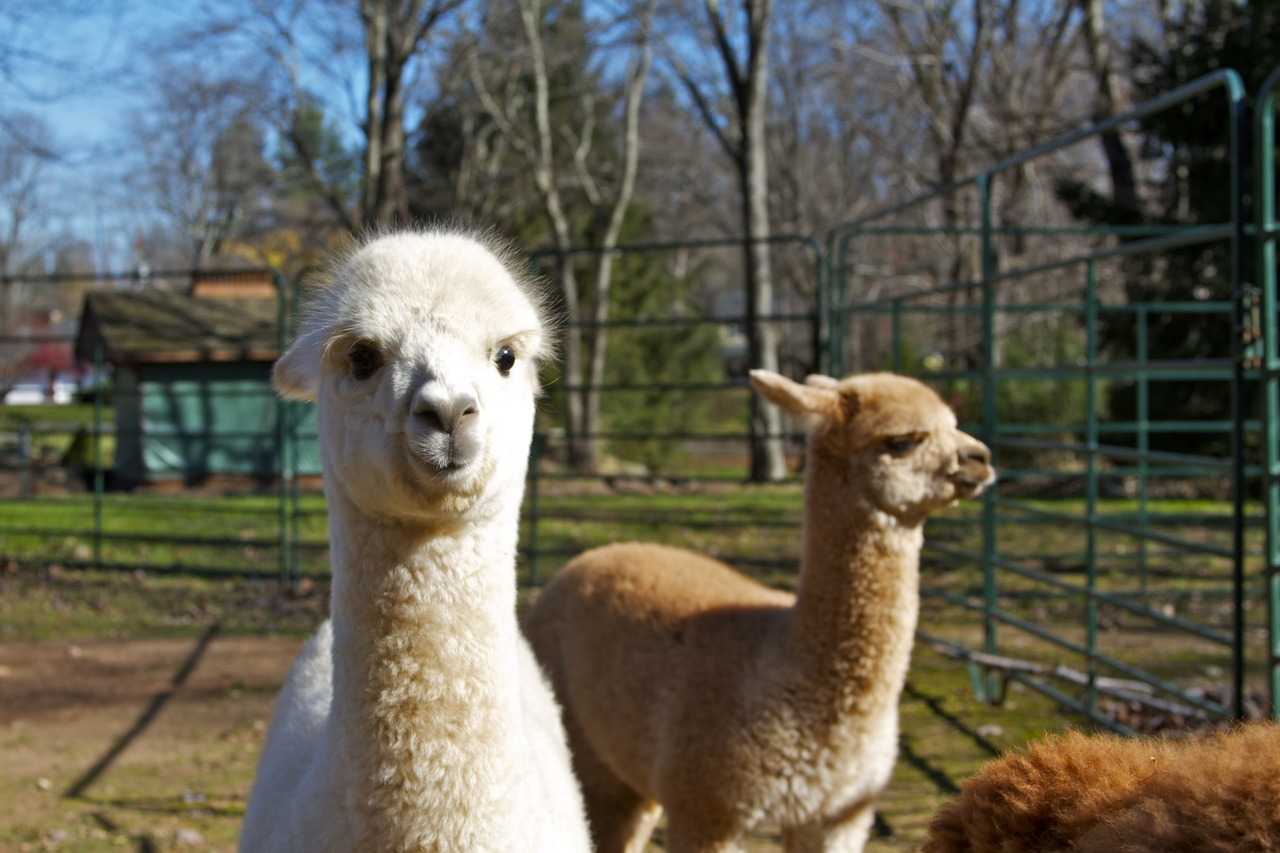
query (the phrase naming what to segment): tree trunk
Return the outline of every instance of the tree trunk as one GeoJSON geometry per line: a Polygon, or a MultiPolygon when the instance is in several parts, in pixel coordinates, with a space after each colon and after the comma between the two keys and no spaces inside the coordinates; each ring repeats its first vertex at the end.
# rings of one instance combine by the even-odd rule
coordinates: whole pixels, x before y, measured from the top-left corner
{"type": "Polygon", "coordinates": [[[404,179],[404,167],[406,140],[402,86],[403,64],[392,59],[385,77],[383,99],[383,117],[378,131],[380,136],[380,161],[373,187],[372,207],[366,208],[366,221],[386,225],[403,224],[409,219],[407,190],[404,179]]]}
{"type": "MultiPolygon", "coordinates": [[[[774,0],[742,0],[747,17],[746,54],[740,63],[718,0],[704,0],[704,7],[729,84],[736,112],[737,138],[731,140],[719,132],[708,110],[702,107],[705,118],[735,162],[739,179],[745,249],[744,323],[749,367],[777,372],[778,366],[778,336],[776,326],[769,319],[774,313],[773,281],[769,240],[771,235],[769,202],[767,130],[768,55],[774,0]]],[[[759,482],[781,480],[787,472],[780,411],[752,394],[749,405],[750,480],[759,482]]],[[[695,91],[695,98],[703,105],[706,101],[695,91]]],[[[692,90],[697,89],[688,78],[685,83],[692,90]]]]}
{"type": "MultiPolygon", "coordinates": [[[[1105,27],[1105,12],[1102,0],[1080,0],[1085,13],[1085,35],[1096,80],[1098,98],[1094,116],[1095,121],[1107,118],[1117,111],[1120,98],[1118,85],[1112,65],[1105,27]]],[[[1139,214],[1136,183],[1132,158],[1119,131],[1113,130],[1101,135],[1100,142],[1108,164],[1114,203],[1122,212],[1125,224],[1136,222],[1139,214]]]]}
{"type": "Polygon", "coordinates": [[[652,56],[648,43],[647,24],[642,44],[627,76],[625,99],[623,175],[611,208],[607,225],[600,242],[601,251],[597,265],[596,292],[590,362],[587,383],[591,392],[589,399],[584,401],[584,432],[589,436],[599,434],[601,426],[599,393],[597,389],[603,384],[607,358],[609,313],[614,251],[618,244],[622,227],[633,196],[638,168],[640,142],[639,127],[640,107],[652,56]]]}
{"type": "MultiPolygon", "coordinates": [[[[746,330],[748,363],[755,368],[779,372],[777,326],[769,319],[774,312],[774,293],[772,277],[767,169],[762,107],[748,117],[742,174],[744,197],[744,229],[747,236],[746,256],[746,330]]],[[[786,464],[780,410],[753,393],[751,397],[750,423],[751,427],[750,477],[752,481],[776,481],[786,476],[786,464]]],[[[764,87],[760,85],[762,102],[764,87]]]]}
{"type": "Polygon", "coordinates": [[[366,100],[364,168],[362,180],[360,217],[366,224],[375,221],[375,212],[379,205],[378,195],[382,180],[382,168],[385,161],[383,150],[385,114],[382,96],[386,85],[389,17],[385,4],[372,0],[365,0],[360,4],[364,22],[368,69],[366,100]]]}
{"type": "MultiPolygon", "coordinates": [[[[576,472],[589,473],[595,470],[596,454],[596,433],[586,431],[594,428],[587,414],[592,395],[583,382],[583,339],[581,306],[572,256],[565,250],[556,255],[556,270],[566,305],[566,326],[563,332],[565,397],[565,428],[567,465],[576,472]]],[[[570,248],[565,244],[562,249],[570,248]]]]}
{"type": "Polygon", "coordinates": [[[360,0],[360,10],[364,26],[369,75],[366,97],[365,150],[360,216],[365,224],[394,225],[408,220],[408,198],[404,175],[406,148],[403,89],[406,66],[422,46],[431,30],[444,16],[458,7],[463,0],[437,0],[428,7],[425,0],[360,0]]]}

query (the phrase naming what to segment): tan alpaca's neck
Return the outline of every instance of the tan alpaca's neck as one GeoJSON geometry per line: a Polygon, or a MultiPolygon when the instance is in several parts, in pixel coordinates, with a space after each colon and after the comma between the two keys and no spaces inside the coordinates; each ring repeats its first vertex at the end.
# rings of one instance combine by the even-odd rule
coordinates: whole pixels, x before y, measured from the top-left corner
{"type": "Polygon", "coordinates": [[[848,469],[809,459],[803,556],[790,628],[792,652],[817,701],[833,703],[839,713],[854,711],[863,714],[894,707],[908,666],[918,612],[919,554],[923,539],[922,524],[907,524],[867,503],[860,491],[838,481],[848,469]]]}
{"type": "MultiPolygon", "coordinates": [[[[512,688],[517,670],[515,644],[518,633],[514,612],[514,524],[504,522],[469,524],[426,538],[400,527],[335,524],[334,551],[334,675],[333,730],[341,740],[334,756],[356,771],[349,778],[360,780],[356,794],[371,807],[363,811],[373,825],[363,828],[367,843],[381,849],[433,849],[443,839],[448,849],[468,849],[466,841],[450,836],[493,821],[461,821],[461,816],[501,810],[502,788],[492,784],[476,786],[475,780],[501,777],[501,757],[510,753],[511,720],[518,716],[518,697],[512,688]],[[413,813],[428,799],[442,806],[432,812],[446,817],[444,823],[432,826],[413,813]],[[409,826],[416,835],[403,837],[409,826]]],[[[477,837],[471,845],[480,850],[485,842],[477,837]]]]}

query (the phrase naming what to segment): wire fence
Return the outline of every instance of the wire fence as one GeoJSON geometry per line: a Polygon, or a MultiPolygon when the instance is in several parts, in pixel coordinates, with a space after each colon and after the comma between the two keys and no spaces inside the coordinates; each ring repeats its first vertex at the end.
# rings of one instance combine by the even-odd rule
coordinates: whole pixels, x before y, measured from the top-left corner
{"type": "MultiPolygon", "coordinates": [[[[772,240],[776,311],[760,320],[778,333],[780,370],[792,376],[889,369],[926,379],[955,407],[963,427],[993,447],[1002,481],[982,501],[956,507],[929,522],[923,566],[925,619],[920,637],[969,666],[975,691],[994,702],[1021,684],[1122,732],[1268,713],[1279,695],[1280,356],[1276,344],[1273,84],[1258,96],[1257,127],[1246,124],[1243,87],[1232,72],[1222,72],[920,198],[832,229],[824,241],[785,235],[772,240]],[[1139,135],[1146,123],[1175,109],[1229,129],[1223,215],[1193,222],[1028,228],[1021,216],[1029,204],[1063,207],[1068,189],[1106,184],[1096,147],[1105,134],[1139,135]],[[1056,189],[1038,198],[1029,173],[1056,189]]],[[[154,277],[146,289],[131,275],[0,280],[6,310],[0,360],[9,387],[24,364],[40,366],[39,396],[71,395],[73,401],[0,406],[0,556],[24,564],[300,580],[327,575],[327,528],[312,410],[270,394],[268,368],[289,334],[300,284],[277,275],[229,284],[186,272],[154,277]],[[79,386],[59,392],[49,343],[67,352],[79,386]],[[20,304],[44,324],[16,324],[20,304]]],[[[794,584],[802,510],[800,425],[785,423],[779,435],[790,473],[781,482],[749,483],[751,436],[740,241],[620,246],[606,314],[587,301],[563,326],[565,343],[603,354],[604,370],[595,381],[549,371],[531,456],[520,542],[522,584],[537,585],[585,548],[625,539],[659,540],[708,552],[775,586],[794,584]],[[571,421],[574,404],[599,413],[587,427],[571,421]]],[[[587,249],[530,257],[536,267],[592,283],[600,253],[587,249]]],[[[1141,192],[1159,192],[1155,174],[1141,192]]]]}

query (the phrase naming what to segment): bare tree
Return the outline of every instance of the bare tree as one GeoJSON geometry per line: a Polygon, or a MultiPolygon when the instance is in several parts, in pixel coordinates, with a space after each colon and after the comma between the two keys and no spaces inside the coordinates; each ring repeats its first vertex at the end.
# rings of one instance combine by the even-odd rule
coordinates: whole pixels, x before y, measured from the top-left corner
{"type": "MultiPolygon", "coordinates": [[[[87,51],[78,39],[65,37],[69,27],[89,21],[104,32],[119,28],[123,3],[88,0],[8,0],[0,6],[0,78],[18,98],[34,105],[48,103],[75,94],[81,94],[105,85],[121,71],[114,58],[87,51]]],[[[24,121],[13,119],[15,112],[0,113],[0,131],[33,149],[39,155],[47,158],[51,151],[43,140],[26,135],[24,121]]]]}
{"type": "Polygon", "coordinates": [[[406,93],[425,57],[431,36],[468,0],[294,0],[288,4],[267,0],[206,0],[203,17],[176,40],[181,51],[202,50],[212,43],[238,48],[246,75],[265,75],[276,92],[271,111],[281,138],[291,149],[313,189],[348,229],[408,220],[408,203],[405,182],[405,158],[407,154],[406,93]],[[310,124],[316,111],[341,115],[347,107],[361,134],[359,191],[353,200],[323,167],[310,124]],[[323,94],[348,93],[351,104],[335,103],[323,94]],[[353,80],[363,80],[363,93],[350,91],[353,80]]]}
{"type": "MultiPolygon", "coordinates": [[[[688,8],[681,5],[677,16],[704,35],[703,48],[709,49],[720,72],[715,75],[712,63],[693,68],[681,46],[672,42],[671,35],[682,29],[678,23],[668,29],[664,60],[675,78],[733,166],[739,197],[744,248],[744,328],[749,366],[776,371],[778,367],[778,332],[769,318],[774,312],[774,285],[772,272],[768,142],[767,137],[770,40],[773,32],[774,0],[741,0],[736,4],[722,4],[720,0],[702,0],[700,18],[695,19],[688,8]]],[[[781,414],[753,394],[750,399],[750,479],[765,482],[783,478],[786,472],[781,414]]]]}
{"type": "Polygon", "coordinates": [[[258,100],[260,90],[237,78],[208,79],[196,68],[161,67],[151,105],[139,116],[133,126],[142,162],[134,179],[191,244],[190,263],[201,267],[213,257],[221,244],[249,226],[270,190],[269,170],[263,159],[263,139],[250,106],[258,100]]]}
{"type": "Polygon", "coordinates": [[[512,66],[500,93],[494,90],[476,52],[469,56],[470,79],[483,107],[505,141],[529,168],[556,249],[556,268],[568,321],[564,342],[564,368],[569,384],[566,394],[566,433],[570,465],[576,470],[594,470],[597,461],[600,426],[599,388],[604,378],[608,336],[609,300],[615,252],[625,217],[634,196],[639,157],[641,106],[652,58],[650,39],[652,0],[636,4],[623,19],[631,21],[634,28],[627,68],[621,86],[621,168],[611,186],[605,187],[592,169],[590,156],[599,112],[607,112],[614,105],[594,103],[597,92],[553,92],[552,80],[554,68],[543,40],[544,8],[541,0],[519,0],[518,9],[523,47],[522,61],[512,66]],[[591,307],[581,291],[573,260],[577,232],[563,187],[574,186],[580,199],[602,225],[595,248],[599,250],[591,307]],[[581,99],[580,126],[555,125],[551,105],[553,98],[568,96],[581,99]]]}
{"type": "Polygon", "coordinates": [[[24,264],[23,240],[31,218],[37,210],[43,172],[54,158],[52,138],[46,125],[29,113],[4,114],[0,124],[7,132],[0,132],[0,221],[3,225],[3,232],[0,236],[0,275],[8,276],[20,271],[24,264]]]}
{"type": "MultiPolygon", "coordinates": [[[[1122,94],[1107,32],[1103,0],[1079,0],[1085,16],[1084,31],[1090,59],[1097,86],[1097,99],[1092,118],[1096,121],[1118,113],[1122,100],[1122,94]]],[[[1121,133],[1116,129],[1101,135],[1101,144],[1107,161],[1115,204],[1130,217],[1138,216],[1138,199],[1133,158],[1121,133]]]]}
{"type": "Polygon", "coordinates": [[[20,274],[31,271],[31,266],[42,260],[42,247],[33,240],[32,229],[40,209],[43,176],[53,157],[53,143],[47,126],[34,116],[24,113],[8,113],[0,117],[0,391],[8,388],[32,347],[13,337],[23,324],[27,312],[40,301],[41,295],[38,289],[21,281],[20,274]]]}
{"type": "Polygon", "coordinates": [[[406,138],[405,123],[405,75],[408,64],[423,48],[430,34],[445,17],[462,5],[462,0],[360,0],[360,13],[364,29],[368,74],[364,125],[365,147],[361,209],[364,222],[388,224],[409,219],[405,174],[406,138]]]}

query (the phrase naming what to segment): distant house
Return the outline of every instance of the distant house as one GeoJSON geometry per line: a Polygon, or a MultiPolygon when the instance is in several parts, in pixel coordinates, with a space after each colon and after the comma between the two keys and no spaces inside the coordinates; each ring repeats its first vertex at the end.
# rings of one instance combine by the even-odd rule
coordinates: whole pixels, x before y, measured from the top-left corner
{"type": "MultiPolygon", "coordinates": [[[[280,408],[269,382],[270,367],[281,351],[279,300],[270,272],[258,270],[197,274],[188,293],[149,291],[96,291],[87,295],[76,341],[76,360],[112,366],[116,440],[114,471],[125,484],[180,480],[189,484],[219,477],[270,479],[279,471],[277,421],[280,408]]],[[[299,444],[299,473],[319,473],[318,455],[313,438],[299,444]]],[[[314,436],[314,415],[308,406],[297,417],[307,419],[297,431],[314,436]]]]}
{"type": "Polygon", "coordinates": [[[15,362],[6,364],[0,379],[3,403],[7,405],[23,405],[71,402],[85,377],[82,368],[75,363],[69,338],[74,326],[74,319],[63,319],[55,310],[43,310],[30,313],[11,333],[4,336],[7,355],[19,354],[15,362]]]}

